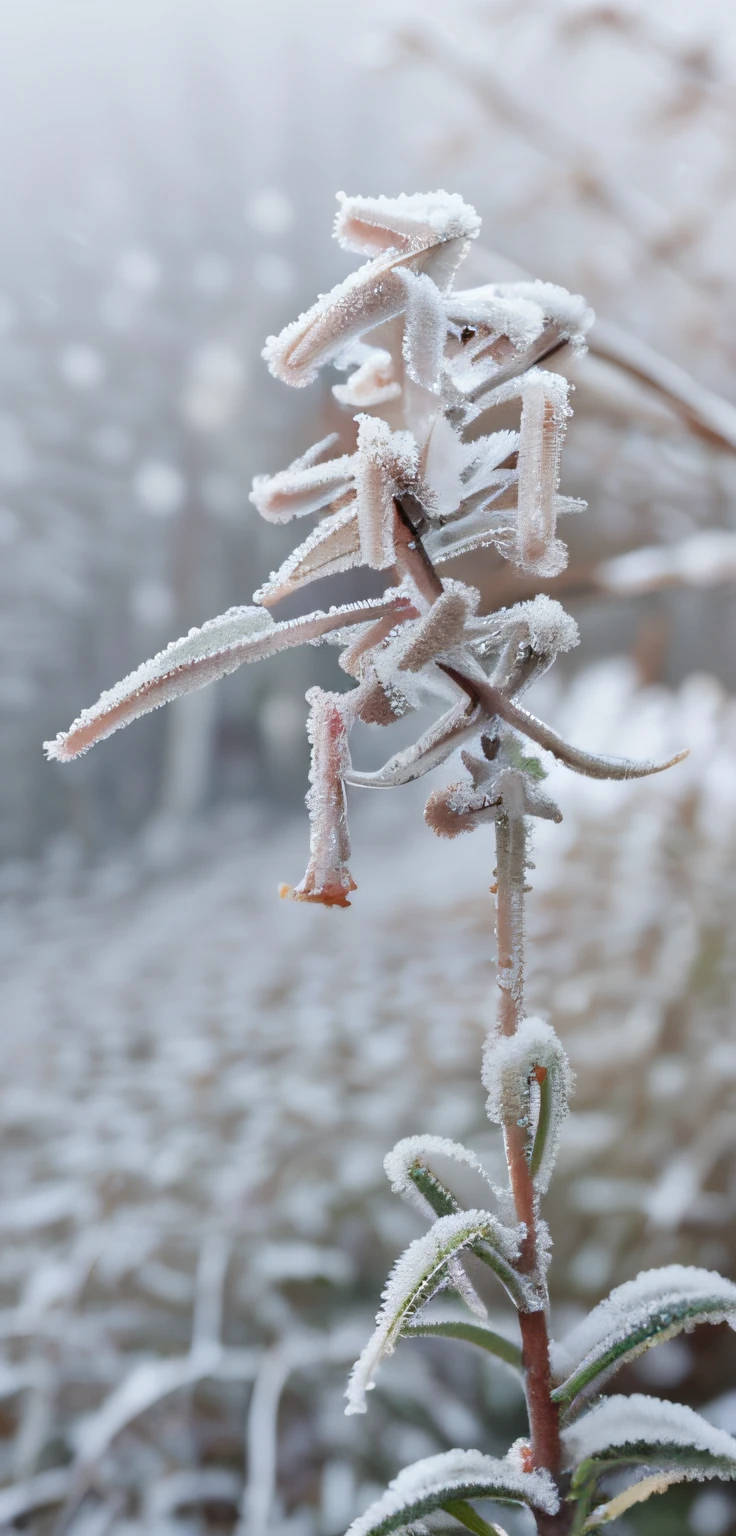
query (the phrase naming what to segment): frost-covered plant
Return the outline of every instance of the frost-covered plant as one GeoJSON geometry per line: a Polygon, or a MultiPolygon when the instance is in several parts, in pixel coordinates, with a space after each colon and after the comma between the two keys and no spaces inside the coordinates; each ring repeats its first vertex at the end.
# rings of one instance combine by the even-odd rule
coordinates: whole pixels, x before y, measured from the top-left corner
{"type": "Polygon", "coordinates": [[[251,500],[274,523],[321,511],[319,526],[255,595],[255,606],[235,608],[170,646],[101,698],[47,748],[50,757],[69,760],[135,717],[252,661],[301,642],[340,644],[342,667],[357,685],[345,693],[310,690],[312,858],[295,898],[346,907],[353,889],[344,785],[388,786],[408,783],[460,751],[465,776],[430,795],[424,815],[437,835],[449,838],[487,822],[495,829],[499,1016],[485,1048],[483,1072],[489,1118],[502,1129],[508,1172],[507,1188],[495,1188],[474,1153],[437,1137],[411,1137],[385,1160],[390,1181],[433,1224],[402,1254],[388,1282],[375,1329],[350,1378],[347,1412],[363,1412],[379,1366],[403,1337],[446,1336],[473,1343],[523,1375],[530,1432],[501,1459],[473,1450],[452,1450],[406,1468],[351,1528],[351,1536],[385,1536],[441,1510],[480,1536],[493,1530],[474,1505],[487,1499],[528,1505],[540,1533],[592,1532],[641,1499],[683,1479],[736,1476],[736,1442],[685,1408],[644,1397],[600,1396],[618,1366],[701,1321],[736,1321],[736,1286],[707,1271],[673,1265],[617,1287],[561,1345],[549,1338],[547,1275],[551,1242],[541,1213],[572,1085],[569,1063],[550,1024],[524,1014],[524,913],[530,818],[561,819],[545,789],[543,764],[523,745],[530,740],[577,772],[604,779],[644,776],[671,765],[598,757],[570,746],[518,702],[525,691],[577,637],[575,624],[558,603],[545,596],[482,616],[475,590],[439,572],[453,556],[483,548],[545,578],[562,570],[567,554],[557,535],[557,516],[581,507],[559,493],[560,458],[569,406],[567,381],[541,364],[562,347],[581,349],[592,317],[583,300],[549,284],[528,282],[457,291],[454,279],[480,221],[460,197],[439,193],[393,199],[340,196],[336,233],[342,244],[370,259],[265,347],[273,375],[301,387],[329,362],[349,375],[333,392],[358,423],[354,452],[331,457],[336,437],[319,443],[283,472],[256,478],[251,500]],[[276,623],[268,608],[310,581],[361,564],[388,573],[384,597],[276,623]],[[435,699],[444,707],[433,727],[374,774],[353,769],[348,736],[355,721],[387,724],[435,699]],[[491,1329],[466,1266],[475,1260],[492,1270],[518,1313],[522,1347],[491,1329]],[[484,1178],[490,1209],[464,1208],[435,1169],[438,1156],[467,1164],[484,1178]],[[447,1295],[463,1303],[464,1315],[426,1310],[447,1295]],[[495,412],[519,404],[518,430],[499,424],[495,412]]]}

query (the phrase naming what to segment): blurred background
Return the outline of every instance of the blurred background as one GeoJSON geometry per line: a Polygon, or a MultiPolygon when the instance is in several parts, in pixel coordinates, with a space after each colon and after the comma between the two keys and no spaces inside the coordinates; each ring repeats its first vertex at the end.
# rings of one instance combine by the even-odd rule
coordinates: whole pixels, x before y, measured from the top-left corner
{"type": "MultiPolygon", "coordinates": [[[[348,915],[277,902],[278,881],[299,879],[306,855],[304,689],[340,676],[320,650],[274,659],[147,718],[67,769],[45,763],[39,745],[165,641],[249,596],[294,541],[258,520],[247,499],[253,473],[275,471],[330,429],[352,438],[324,380],[302,392],[276,385],[259,357],[262,343],[355,264],[330,239],[335,190],[386,194],[443,186],[475,204],[485,221],[463,284],[530,273],[585,293],[599,315],[587,359],[564,365],[576,385],[562,489],[590,504],[565,530],[571,566],[550,588],[579,620],[583,645],[537,692],[536,707],[580,745],[643,756],[691,746],[688,762],[654,783],[608,786],[551,774],[566,820],[538,835],[530,923],[530,1000],[563,1034],[580,1080],[552,1200],[556,1329],[641,1267],[682,1259],[736,1274],[734,857],[736,853],[736,388],[736,30],[727,0],[587,4],[582,0],[478,0],[472,3],[203,0],[30,0],[0,8],[0,520],[1,568],[0,992],[5,1040],[0,1110],[0,1525],[59,1531],[59,1509],[74,1536],[227,1530],[337,1536],[405,1461],[461,1444],[501,1450],[525,1427],[515,1380],[444,1341],[407,1343],[383,1373],[366,1420],[342,1417],[345,1372],[365,1340],[387,1268],[419,1226],[388,1190],[381,1159],[397,1137],[424,1130],[467,1140],[496,1164],[478,1076],[481,1041],[493,1018],[492,849],[482,836],[446,848],[432,841],[413,790],[355,803],[353,869],[360,888],[348,915]]],[[[620,1386],[684,1398],[736,1433],[736,1351],[726,1328],[709,1329],[649,1354],[620,1386]]],[[[736,1496],[715,1484],[653,1502],[619,1530],[725,1536],[736,1531],[736,1496]]],[[[472,559],[456,567],[495,606],[528,594],[521,581],[472,559]]],[[[385,749],[366,727],[359,748],[376,765],[385,749]]],[[[346,598],[320,583],[306,607],[346,598]]],[[[528,1527],[505,1512],[510,1536],[528,1527]]]]}

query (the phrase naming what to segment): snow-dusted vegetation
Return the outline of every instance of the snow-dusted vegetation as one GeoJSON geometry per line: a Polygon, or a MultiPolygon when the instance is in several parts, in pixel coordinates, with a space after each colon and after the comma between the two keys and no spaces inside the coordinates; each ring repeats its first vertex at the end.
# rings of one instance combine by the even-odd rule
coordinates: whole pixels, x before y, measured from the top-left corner
{"type": "MultiPolygon", "coordinates": [[[[622,1286],[559,1346],[551,1340],[548,1272],[553,1238],[541,1205],[554,1171],[575,1075],[552,1023],[526,1012],[526,900],[533,824],[562,822],[562,809],[541,785],[549,772],[528,743],[577,774],[610,783],[650,779],[682,764],[688,752],[640,760],[578,748],[518,701],[579,638],[561,604],[544,595],[481,615],[479,591],[441,573],[454,554],[489,551],[537,580],[561,574],[569,556],[556,531],[559,514],[585,508],[559,491],[569,387],[564,377],[541,366],[559,352],[580,354],[594,318],[581,298],[549,284],[525,281],[462,291],[456,278],[481,225],[473,207],[441,191],[393,198],[338,195],[337,240],[370,259],[266,343],[263,355],[276,378],[301,388],[327,364],[357,371],[337,397],[345,408],[360,404],[354,453],[330,458],[337,434],[319,441],[283,472],[256,478],[251,498],[263,517],[279,521],[323,511],[318,527],[256,594],[256,607],[236,607],[177,641],[106,693],[45,747],[49,757],[65,764],[136,718],[279,648],[328,640],[341,647],[340,665],[357,686],[345,692],[310,689],[310,860],[301,883],[280,894],[327,908],[347,907],[356,888],[350,867],[346,787],[404,788],[459,755],[465,777],[432,791],[423,811],[426,824],[441,840],[493,826],[497,1007],[482,1053],[487,1117],[498,1127],[505,1171],[496,1185],[476,1153],[441,1137],[403,1138],[386,1161],[389,1178],[431,1221],[397,1260],[384,1289],[375,1328],[349,1375],[346,1415],[363,1414],[384,1362],[412,1335],[470,1344],[518,1373],[528,1427],[500,1459],[460,1447],[412,1462],[349,1528],[362,1536],[411,1529],[422,1516],[446,1516],[481,1536],[502,1530],[479,1513],[476,1502],[527,1507],[540,1536],[587,1536],[675,1484],[736,1477],[736,1439],[692,1410],[651,1396],[603,1397],[600,1390],[623,1364],[705,1322],[736,1324],[736,1289],[717,1274],[672,1263],[622,1286]],[[358,566],[389,575],[383,595],[276,624],[263,610],[316,579],[358,566]],[[357,724],[387,727],[434,702],[435,723],[376,772],[355,770],[349,737],[357,724]],[[489,1311],[468,1264],[490,1269],[517,1315],[519,1340],[483,1325],[489,1311]],[[492,1197],[488,1209],[460,1199],[435,1169],[438,1155],[480,1172],[492,1197]],[[467,1309],[460,1317],[432,1307],[448,1298],[467,1309]],[[507,405],[519,406],[518,430],[502,424],[507,405]]],[[[94,1488],[112,1437],[161,1397],[209,1376],[252,1377],[257,1351],[230,1351],[222,1337],[226,1252],[222,1237],[202,1255],[189,1352],[177,1361],[138,1367],[80,1433],[67,1487],[53,1491],[65,1528],[94,1488]]],[[[260,1529],[272,1506],[278,1393],[293,1357],[278,1353],[257,1371],[249,1412],[248,1475],[240,1507],[248,1529],[260,1529]]],[[[332,1337],[301,1342],[309,1362],[345,1343],[332,1337]]],[[[385,861],[382,884],[390,892],[393,870],[385,861]]]]}
{"type": "MultiPolygon", "coordinates": [[[[5,35],[3,76],[5,233],[0,260],[0,532],[5,639],[0,679],[5,764],[0,799],[4,1053],[0,1179],[3,1311],[0,1523],[83,1533],[231,1529],[326,1535],[492,1517],[512,1536],[557,1519],[555,1492],[531,1463],[512,1298],[534,1311],[550,1251],[540,1224],[537,1275],[517,1274],[524,1239],[508,1199],[499,1125],[510,1117],[552,1233],[553,1396],[565,1421],[560,1465],[585,1457],[575,1492],[618,1530],[727,1536],[736,1504],[726,1486],[734,1417],[732,1319],[733,1232],[733,707],[711,675],[732,683],[736,412],[731,405],[733,49],[719,0],[688,10],[555,4],[375,6],[369,18],[325,0],[299,11],[283,0],[256,16],[185,0],[146,7],[88,13],[83,31],[52,6],[38,33],[29,9],[5,35]],[[379,306],[400,305],[381,333],[361,337],[360,283],[323,235],[335,186],[456,185],[484,218],[450,291],[429,246],[387,266],[379,306]],[[481,1049],[493,1021],[489,831],[512,787],[535,824],[522,1029],[481,1049]],[[305,832],[282,809],[307,774],[303,695],[313,685],[312,859],[299,894],[344,902],[360,886],[350,917],[277,901],[276,882],[298,876],[305,832]],[[440,575],[444,592],[385,592],[397,547],[391,509],[397,494],[440,575]],[[79,749],[182,691],[190,695],[69,768],[48,769],[36,746],[103,690],[67,745],[79,749]],[[467,708],[448,673],[429,714],[438,663],[489,670],[523,643],[529,671],[467,708]],[[519,376],[494,375],[494,428],[474,414],[485,327],[507,333],[519,376]],[[652,781],[596,784],[555,766],[670,761],[687,745],[691,757],[652,781]],[[332,351],[330,299],[295,327],[279,329],[321,287],[340,291],[352,318],[332,351]],[[333,645],[355,675],[373,669],[354,722],[333,645]],[[502,704],[507,746],[490,762],[477,740],[502,704]],[[427,433],[426,393],[447,399],[448,377],[463,396],[427,433]],[[559,326],[587,344],[535,359],[559,326]],[[439,763],[425,812],[410,779],[439,763]],[[268,379],[257,355],[267,328],[272,371],[302,392],[268,379]],[[353,1405],[369,1412],[345,1419],[343,1393],[354,1360],[353,1405]],[[354,827],[350,865],[343,780],[354,827]]],[[[519,929],[500,973],[519,1012],[519,929]]],[[[383,256],[372,218],[352,230],[370,264],[383,256]]],[[[441,201],[428,210],[437,246],[451,235],[441,201]]]]}

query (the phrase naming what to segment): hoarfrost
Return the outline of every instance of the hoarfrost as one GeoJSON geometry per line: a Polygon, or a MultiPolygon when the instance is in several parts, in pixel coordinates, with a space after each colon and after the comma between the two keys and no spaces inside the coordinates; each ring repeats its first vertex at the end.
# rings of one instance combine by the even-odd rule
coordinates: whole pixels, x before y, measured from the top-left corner
{"type": "Polygon", "coordinates": [[[425,1134],[402,1139],[384,1158],[384,1168],[394,1193],[401,1195],[407,1202],[424,1215],[432,1218],[435,1214],[432,1207],[411,1176],[411,1169],[426,1165],[428,1159],[439,1156],[446,1157],[467,1165],[477,1171],[496,1194],[495,1189],[481,1161],[473,1151],[447,1138],[425,1134]]]}
{"type": "Polygon", "coordinates": [[[343,455],[336,459],[304,465],[303,460],[299,460],[287,469],[272,476],[255,476],[249,499],[263,517],[270,522],[282,523],[328,507],[347,492],[354,494],[353,483],[355,464],[354,455],[343,455]]]}
{"type": "Polygon", "coordinates": [[[350,849],[344,781],[350,763],[347,726],[341,697],[314,687],[307,694],[310,710],[308,729],[312,750],[312,762],[307,802],[310,818],[310,861],[303,880],[290,894],[296,899],[343,907],[349,905],[349,895],[356,887],[347,865],[350,849]]]}
{"type": "Polygon", "coordinates": [[[552,1026],[539,1018],[524,1018],[513,1035],[493,1034],[486,1039],[483,1057],[482,1080],[488,1090],[487,1113],[492,1121],[499,1124],[512,1123],[528,1128],[528,1152],[532,1163],[535,1186],[542,1195],[547,1190],[556,1157],[562,1124],[568,1112],[568,1103],[574,1080],[567,1056],[552,1026]],[[532,1124],[531,1084],[534,1080],[539,1087],[540,1105],[536,1129],[532,1124]],[[537,1149],[537,1139],[542,1136],[542,1145],[537,1149]]]}
{"type": "Polygon", "coordinates": [[[317,611],[304,617],[277,624],[262,607],[235,607],[174,642],[99,697],[97,704],[82,712],[67,732],[44,744],[47,757],[67,761],[87,751],[91,746],[137,718],[183,694],[199,688],[234,671],[244,663],[260,660],[293,645],[319,642],[338,629],[352,627],[369,618],[394,610],[396,600],[347,605],[329,612],[317,611]]]}
{"type": "Polygon", "coordinates": [[[736,1475],[736,1440],[724,1431],[714,1427],[692,1409],[683,1405],[638,1394],[604,1398],[561,1433],[567,1466],[574,1466],[589,1458],[605,1456],[608,1452],[632,1448],[623,1459],[637,1465],[637,1450],[661,1448],[663,1469],[667,1467],[667,1451],[692,1450],[714,1458],[715,1464],[711,1472],[705,1464],[682,1474],[696,1477],[736,1475]]]}
{"type": "Polygon", "coordinates": [[[357,419],[359,424],[356,478],[357,504],[361,552],[365,563],[377,569],[385,569],[395,562],[393,531],[395,494],[406,482],[414,479],[417,465],[417,447],[410,432],[394,432],[379,418],[360,415],[357,419]]]}
{"type": "Polygon", "coordinates": [[[440,293],[433,279],[425,273],[416,274],[406,270],[401,276],[407,290],[407,304],[403,350],[409,376],[418,384],[432,392],[438,389],[445,344],[447,323],[440,293]]]}
{"type": "Polygon", "coordinates": [[[481,221],[474,208],[464,202],[460,195],[438,191],[433,193],[401,194],[393,198],[384,196],[373,197],[349,196],[342,191],[337,194],[339,210],[335,220],[334,233],[340,244],[347,250],[369,255],[390,250],[410,251],[440,242],[459,238],[470,239],[479,235],[481,221]]]}
{"type": "Polygon", "coordinates": [[[334,385],[332,389],[333,396],[343,406],[365,410],[387,404],[401,396],[402,388],[395,375],[393,359],[390,352],[378,347],[371,347],[362,343],[354,343],[343,355],[335,360],[335,367],[356,367],[345,385],[334,385]]]}
{"type": "Polygon", "coordinates": [[[565,547],[555,538],[561,454],[567,419],[571,413],[568,403],[568,381],[559,375],[533,367],[519,379],[500,386],[494,393],[494,404],[521,398],[522,405],[518,465],[518,499],[515,558],[524,568],[546,576],[558,575],[568,562],[565,547]]]}
{"type": "Polygon", "coordinates": [[[381,1361],[392,1354],[402,1330],[423,1306],[447,1284],[448,1265],[461,1251],[478,1243],[491,1244],[505,1269],[509,1267],[519,1251],[517,1235],[486,1211],[470,1209],[439,1218],[427,1233],[412,1242],[398,1260],[387,1282],[382,1298],[383,1304],[376,1318],[377,1328],[354,1366],[346,1394],[348,1401],[347,1414],[366,1412],[365,1394],[374,1387],[374,1375],[381,1361]]]}
{"type": "Polygon", "coordinates": [[[346,507],[324,518],[304,542],[295,549],[276,572],[253,594],[254,602],[267,606],[277,602],[311,581],[349,569],[359,563],[361,556],[357,509],[354,501],[346,507]]]}
{"type": "Polygon", "coordinates": [[[405,1525],[447,1502],[468,1498],[496,1497],[526,1504],[553,1515],[559,1507],[559,1499],[551,1477],[545,1471],[523,1472],[507,1459],[492,1458],[478,1451],[455,1449],[420,1461],[403,1469],[380,1498],[352,1523],[346,1536],[379,1536],[405,1525]]]}
{"type": "Polygon", "coordinates": [[[571,1397],[588,1385],[597,1392],[613,1372],[651,1347],[706,1322],[716,1324],[726,1321],[736,1328],[736,1285],[716,1273],[699,1268],[675,1264],[642,1272],[636,1278],[616,1288],[560,1343],[552,1346],[551,1357],[555,1378],[569,1377],[569,1391],[564,1395],[571,1397]]]}

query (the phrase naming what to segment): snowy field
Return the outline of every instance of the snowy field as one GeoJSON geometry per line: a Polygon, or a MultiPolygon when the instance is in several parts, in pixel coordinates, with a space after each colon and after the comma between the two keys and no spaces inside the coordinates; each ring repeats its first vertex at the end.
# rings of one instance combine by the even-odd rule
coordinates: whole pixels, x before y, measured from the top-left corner
{"type": "MultiPolygon", "coordinates": [[[[390,1192],[381,1159],[399,1137],[424,1130],[466,1141],[497,1167],[499,1151],[478,1078],[481,1043],[493,1016],[490,840],[483,834],[439,845],[422,824],[419,796],[408,790],[357,800],[353,865],[359,888],[349,914],[278,901],[277,883],[299,877],[306,844],[306,820],[283,823],[256,808],[222,813],[184,836],[161,824],[95,872],[77,869],[70,846],[57,843],[42,872],[6,865],[0,987],[4,1032],[0,1168],[1,1522],[29,1515],[33,1529],[128,1532],[232,1527],[335,1535],[403,1462],[455,1445],[503,1447],[524,1428],[516,1385],[495,1363],[478,1365],[462,1344],[408,1343],[382,1373],[367,1418],[343,1418],[345,1374],[366,1338],[387,1269],[418,1221],[390,1192]]],[[[736,712],[708,679],[691,679],[676,698],[658,689],[636,694],[628,668],[610,664],[584,674],[566,698],[544,702],[568,737],[597,749],[649,755],[698,741],[697,753],[667,776],[635,785],[600,785],[551,772],[566,820],[537,834],[531,910],[530,1005],[553,1017],[580,1079],[549,1213],[555,1238],[554,1284],[559,1324],[642,1266],[681,1259],[735,1272],[732,1118],[736,1062],[731,1023],[736,955],[733,933],[736,794],[732,768],[736,712]]],[[[734,1362],[715,1329],[646,1357],[633,1381],[704,1404],[724,1394],[734,1362]]],[[[733,1431],[736,1411],[724,1396],[714,1414],[733,1431]]],[[[492,1292],[486,1297],[501,1326],[513,1324],[492,1292]]]]}

